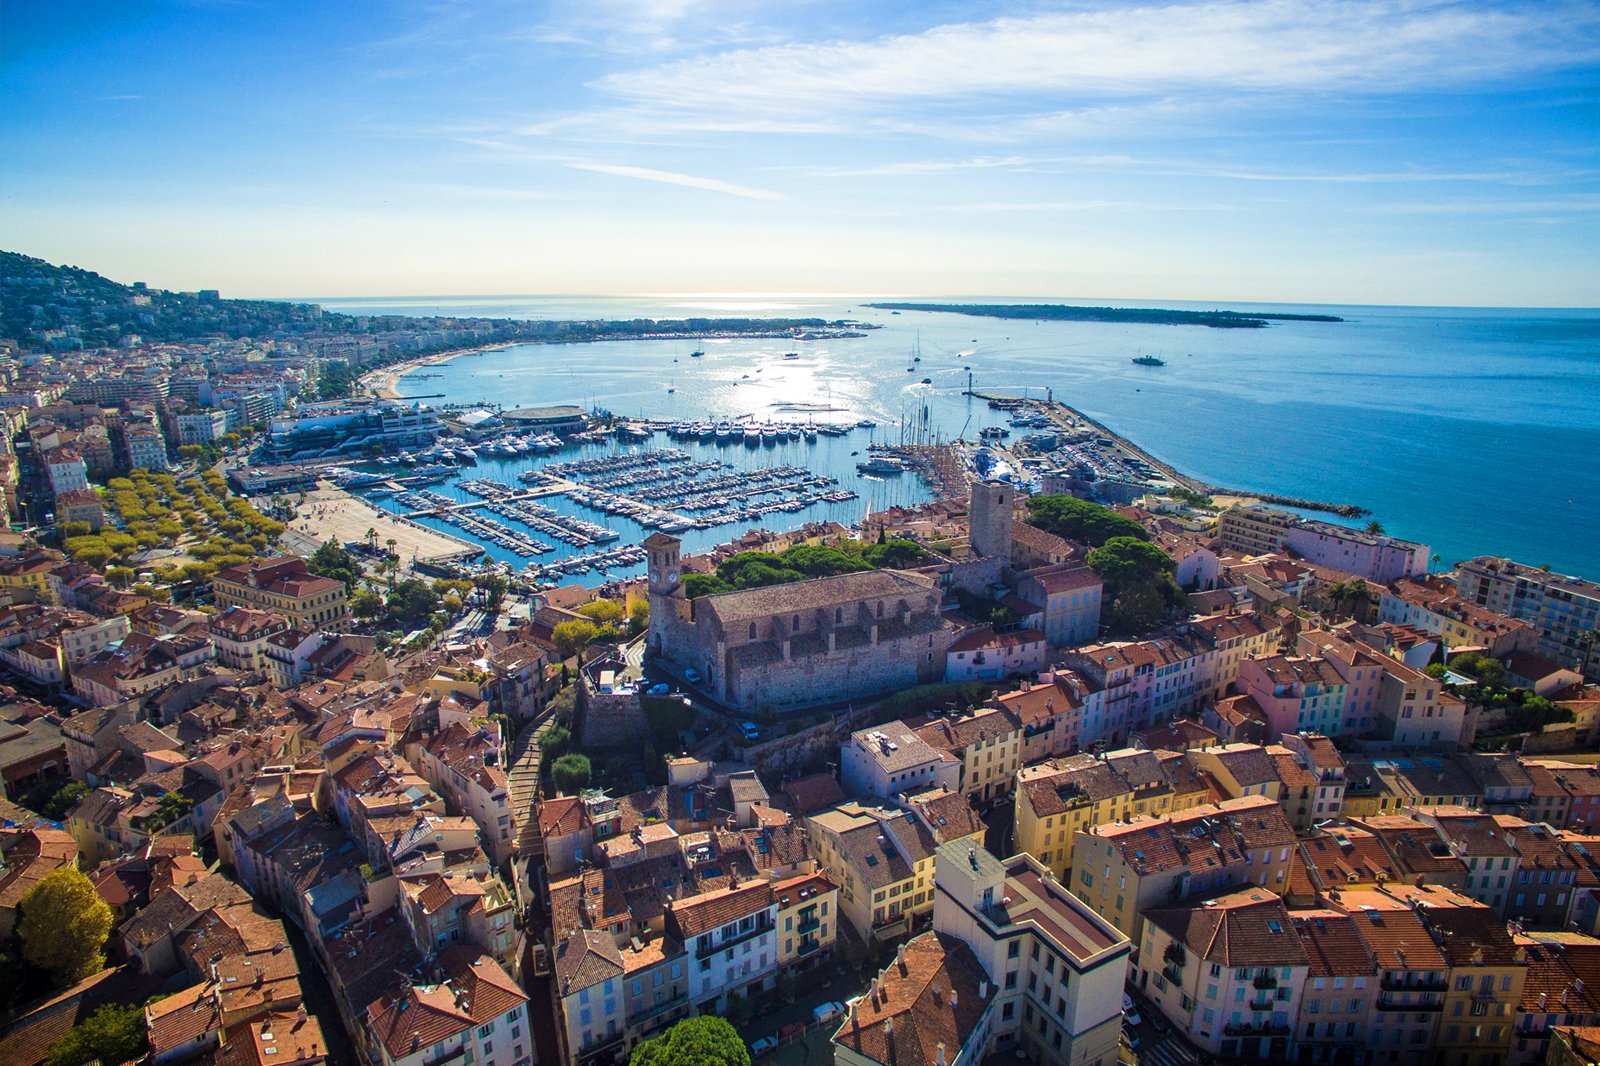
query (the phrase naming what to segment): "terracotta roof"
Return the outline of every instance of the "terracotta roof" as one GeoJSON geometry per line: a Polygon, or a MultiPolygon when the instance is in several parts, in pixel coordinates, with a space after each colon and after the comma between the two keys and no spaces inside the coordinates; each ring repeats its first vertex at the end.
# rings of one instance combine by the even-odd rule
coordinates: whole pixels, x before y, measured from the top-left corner
{"type": "Polygon", "coordinates": [[[365,1013],[368,1029],[394,1059],[406,1057],[466,1030],[497,1019],[513,1007],[527,1002],[527,996],[491,957],[460,948],[451,948],[440,954],[438,961],[445,980],[439,985],[415,985],[372,1002],[365,1013]]]}
{"type": "Polygon", "coordinates": [[[746,916],[755,914],[773,904],[773,890],[771,882],[761,882],[716,890],[676,901],[668,910],[684,940],[705,933],[746,916]]]}
{"type": "Polygon", "coordinates": [[[211,1032],[220,1033],[222,1016],[214,985],[208,982],[192,986],[146,1007],[147,1027],[151,1050],[158,1056],[169,1055],[176,1049],[211,1032]]]}
{"type": "Polygon", "coordinates": [[[1376,960],[1355,928],[1355,918],[1336,910],[1321,909],[1291,912],[1291,917],[1310,962],[1309,977],[1369,975],[1376,971],[1376,960]]]}
{"type": "Polygon", "coordinates": [[[1323,831],[1300,841],[1300,850],[1319,880],[1322,888],[1336,888],[1352,883],[1368,883],[1399,880],[1404,875],[1374,834],[1352,825],[1329,826],[1323,831]]]}
{"type": "Polygon", "coordinates": [[[833,1037],[834,1042],[867,1059],[891,1066],[935,1063],[939,1045],[943,1045],[947,1062],[953,1062],[969,1037],[973,1034],[995,991],[991,984],[985,997],[979,990],[990,982],[968,946],[960,938],[931,931],[906,942],[896,959],[881,974],[872,990],[853,1001],[848,1015],[833,1037]]]}
{"type": "Polygon", "coordinates": [[[1200,957],[1226,967],[1274,966],[1309,966],[1310,957],[1292,925],[1284,900],[1264,888],[1246,888],[1226,895],[1179,906],[1148,909],[1145,918],[1200,957]]]}
{"type": "Polygon", "coordinates": [[[831,773],[817,773],[786,783],[781,791],[787,794],[796,813],[803,815],[837,804],[846,798],[843,788],[831,773]]]}
{"type": "Polygon", "coordinates": [[[611,935],[591,930],[583,930],[557,944],[554,967],[561,995],[565,996],[622,975],[624,971],[622,959],[611,935]]]}

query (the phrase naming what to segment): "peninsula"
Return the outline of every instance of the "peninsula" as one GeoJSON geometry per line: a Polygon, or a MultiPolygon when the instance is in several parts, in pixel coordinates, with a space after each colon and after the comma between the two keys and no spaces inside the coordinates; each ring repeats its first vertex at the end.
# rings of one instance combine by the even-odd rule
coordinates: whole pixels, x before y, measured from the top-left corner
{"type": "Polygon", "coordinates": [[[1264,328],[1273,321],[1343,322],[1343,318],[1334,315],[1242,312],[1218,310],[1194,311],[1152,308],[1126,308],[1053,304],[998,304],[886,303],[869,303],[862,306],[881,310],[941,312],[993,318],[1057,321],[1074,321],[1204,326],[1214,328],[1264,328]]]}

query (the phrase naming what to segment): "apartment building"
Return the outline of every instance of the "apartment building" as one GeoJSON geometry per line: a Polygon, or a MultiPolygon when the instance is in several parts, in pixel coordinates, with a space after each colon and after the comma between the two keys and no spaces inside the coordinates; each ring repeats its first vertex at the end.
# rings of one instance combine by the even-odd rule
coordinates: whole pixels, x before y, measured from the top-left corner
{"type": "Polygon", "coordinates": [[[814,968],[832,957],[837,939],[840,916],[838,905],[839,885],[824,874],[814,873],[777,881],[772,886],[778,906],[778,963],[782,973],[800,973],[814,968]]]}
{"type": "Polygon", "coordinates": [[[1137,974],[1139,989],[1196,1046],[1214,1055],[1283,1061],[1289,1057],[1302,992],[1313,963],[1282,899],[1267,888],[1247,888],[1210,898],[1172,906],[1150,908],[1145,912],[1137,974]]]}
{"type": "Polygon", "coordinates": [[[1090,912],[1033,860],[1022,855],[1003,862],[981,848],[954,842],[939,849],[934,930],[906,943],[863,996],[851,1002],[850,1012],[833,1036],[835,1061],[848,1066],[918,1063],[973,1066],[993,1055],[1011,1053],[1045,1064],[1110,1064],[1116,1059],[1121,1027],[1121,995],[1130,947],[1126,938],[1090,912]]]}
{"type": "Polygon", "coordinates": [[[1278,894],[1286,893],[1297,836],[1282,807],[1261,795],[1196,806],[1173,814],[1081,829],[1075,834],[1072,881],[1074,894],[1137,943],[1142,941],[1143,911],[1152,906],[1174,904],[1191,897],[1249,882],[1278,894]]]}
{"type": "Polygon", "coordinates": [[[247,672],[268,672],[266,649],[269,639],[288,630],[288,622],[283,616],[270,612],[238,606],[231,606],[210,617],[206,630],[216,650],[217,660],[227,667],[247,672]]]}
{"type": "Polygon", "coordinates": [[[1305,517],[1256,504],[1233,507],[1219,517],[1218,538],[1224,549],[1247,555],[1274,554],[1288,548],[1310,563],[1385,584],[1402,577],[1426,574],[1432,554],[1426,545],[1305,517]]]}
{"type": "Polygon", "coordinates": [[[372,1002],[365,1012],[363,1032],[359,1034],[374,1066],[429,1066],[451,1062],[471,1062],[478,1066],[525,1066],[533,1061],[533,1046],[528,1011],[528,998],[517,983],[492,958],[471,950],[453,947],[437,956],[438,982],[409,984],[372,1002]]]}
{"type": "Polygon", "coordinates": [[[1439,638],[1447,654],[1454,648],[1479,648],[1496,657],[1506,657],[1520,651],[1532,650],[1538,642],[1538,631],[1532,623],[1481,606],[1459,594],[1457,586],[1442,576],[1397,580],[1382,591],[1378,607],[1378,616],[1381,622],[1411,626],[1439,638]]]}
{"type": "Polygon", "coordinates": [[[957,790],[961,780],[962,762],[960,758],[932,747],[905,723],[892,721],[876,728],[857,731],[841,744],[840,779],[845,790],[853,795],[889,799],[895,795],[927,787],[937,787],[957,790]]]}
{"type": "Polygon", "coordinates": [[[253,608],[282,615],[294,629],[337,628],[348,620],[345,589],[342,582],[309,574],[304,559],[295,556],[258,560],[221,570],[213,577],[212,586],[215,604],[219,609],[234,606],[253,608]]]}
{"type": "Polygon", "coordinates": [[[1460,564],[1456,571],[1456,586],[1462,597],[1479,607],[1530,623],[1536,630],[1535,651],[1558,664],[1583,670],[1589,681],[1600,681],[1600,653],[1585,645],[1585,634],[1600,628],[1600,584],[1499,558],[1484,556],[1460,564]]]}
{"type": "Polygon", "coordinates": [[[1024,768],[1018,775],[1017,795],[1013,811],[1014,847],[1031,856],[1065,884],[1070,884],[1075,833],[1088,827],[1150,815],[1159,815],[1203,802],[1204,793],[1179,796],[1159,757],[1154,752],[1129,748],[1097,755],[1083,754],[1024,768]]]}
{"type": "Polygon", "coordinates": [[[913,922],[932,912],[934,859],[939,844],[930,830],[907,811],[868,807],[852,801],[806,817],[806,831],[821,868],[840,885],[840,910],[865,942],[872,938],[889,939],[909,931],[913,922]]]}
{"type": "Polygon", "coordinates": [[[1004,707],[981,707],[968,714],[939,716],[914,727],[915,734],[931,749],[959,760],[960,768],[956,791],[979,801],[986,801],[1010,792],[1021,763],[1022,727],[1020,720],[1004,707]]]}
{"type": "Polygon", "coordinates": [[[1335,667],[1323,659],[1297,656],[1272,655],[1241,662],[1238,683],[1241,692],[1251,697],[1266,716],[1271,737],[1286,733],[1313,732],[1329,736],[1341,736],[1345,723],[1346,681],[1335,667]]]}
{"type": "Polygon", "coordinates": [[[771,989],[777,971],[779,952],[777,915],[779,904],[771,881],[757,880],[667,902],[666,933],[685,946],[689,995],[698,1013],[724,1013],[731,995],[771,989]]]}

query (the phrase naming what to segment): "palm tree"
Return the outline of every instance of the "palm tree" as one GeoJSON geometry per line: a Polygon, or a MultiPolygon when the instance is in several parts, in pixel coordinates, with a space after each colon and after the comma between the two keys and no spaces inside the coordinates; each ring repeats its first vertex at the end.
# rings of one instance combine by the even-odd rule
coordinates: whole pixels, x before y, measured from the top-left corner
{"type": "Polygon", "coordinates": [[[1377,520],[1373,520],[1368,522],[1365,528],[1367,533],[1374,535],[1382,535],[1385,531],[1383,524],[1377,520]]]}
{"type": "Polygon", "coordinates": [[[1579,636],[1578,643],[1583,652],[1581,672],[1585,680],[1587,680],[1596,645],[1600,643],[1600,629],[1589,629],[1579,636]]]}
{"type": "Polygon", "coordinates": [[[378,534],[374,527],[369,527],[364,536],[371,550],[375,552],[377,547],[378,534]]]}

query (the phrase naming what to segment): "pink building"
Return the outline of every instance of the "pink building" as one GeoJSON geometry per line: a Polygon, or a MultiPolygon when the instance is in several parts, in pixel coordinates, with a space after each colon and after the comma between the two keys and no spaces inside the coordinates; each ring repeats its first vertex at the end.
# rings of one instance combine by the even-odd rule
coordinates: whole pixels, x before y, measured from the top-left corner
{"type": "Polygon", "coordinates": [[[1276,655],[1247,661],[1240,665],[1239,688],[1252,698],[1268,718],[1271,735],[1305,732],[1337,737],[1343,728],[1347,684],[1337,671],[1323,659],[1276,655]]]}

